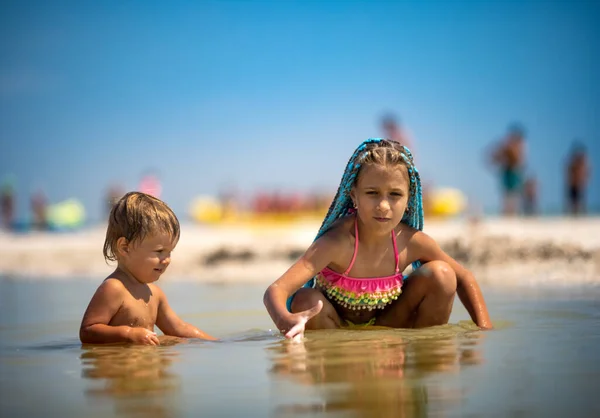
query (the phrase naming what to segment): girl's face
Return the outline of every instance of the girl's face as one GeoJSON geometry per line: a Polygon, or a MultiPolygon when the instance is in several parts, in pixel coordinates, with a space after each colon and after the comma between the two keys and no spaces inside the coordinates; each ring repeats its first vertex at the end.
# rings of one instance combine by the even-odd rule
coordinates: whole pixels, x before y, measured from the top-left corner
{"type": "Polygon", "coordinates": [[[367,226],[375,231],[387,233],[396,227],[401,220],[406,209],[409,197],[409,181],[407,167],[401,166],[366,165],[362,168],[359,174],[357,182],[351,192],[351,196],[357,208],[359,219],[367,226]]]}

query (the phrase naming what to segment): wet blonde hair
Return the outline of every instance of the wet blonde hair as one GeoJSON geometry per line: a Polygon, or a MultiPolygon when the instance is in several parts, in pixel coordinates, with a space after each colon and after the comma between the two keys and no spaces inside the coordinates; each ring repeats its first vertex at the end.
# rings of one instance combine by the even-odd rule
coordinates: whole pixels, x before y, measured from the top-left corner
{"type": "Polygon", "coordinates": [[[123,236],[130,243],[141,242],[146,236],[158,233],[168,233],[174,242],[180,238],[180,225],[177,217],[167,204],[157,198],[141,192],[129,192],[116,202],[110,213],[103,252],[106,261],[117,261],[117,240],[123,236]]]}

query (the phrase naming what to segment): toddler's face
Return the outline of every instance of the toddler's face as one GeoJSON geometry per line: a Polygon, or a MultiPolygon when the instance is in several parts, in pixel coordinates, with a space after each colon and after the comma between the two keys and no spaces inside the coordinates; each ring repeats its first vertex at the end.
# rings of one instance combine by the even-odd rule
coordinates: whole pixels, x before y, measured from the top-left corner
{"type": "Polygon", "coordinates": [[[409,196],[409,181],[406,166],[367,165],[361,169],[357,183],[352,192],[353,199],[357,206],[358,214],[362,222],[374,229],[389,233],[401,220],[406,209],[409,196]]]}
{"type": "Polygon", "coordinates": [[[151,283],[157,281],[166,270],[171,261],[171,254],[177,244],[177,241],[173,241],[172,237],[166,233],[157,233],[145,237],[142,241],[132,243],[129,247],[129,251],[125,260],[127,269],[131,272],[138,281],[142,283],[151,283]]]}

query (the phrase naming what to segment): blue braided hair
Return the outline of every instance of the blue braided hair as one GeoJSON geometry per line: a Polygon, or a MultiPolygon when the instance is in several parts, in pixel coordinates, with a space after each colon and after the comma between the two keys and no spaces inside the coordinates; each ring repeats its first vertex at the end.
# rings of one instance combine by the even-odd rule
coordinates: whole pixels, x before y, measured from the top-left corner
{"type": "MultiPolygon", "coordinates": [[[[347,164],[338,189],[318,232],[316,236],[315,241],[328,231],[337,220],[352,213],[354,207],[350,193],[357,180],[359,174],[365,160],[373,150],[381,148],[388,148],[399,152],[400,156],[407,168],[409,179],[409,201],[401,222],[411,227],[422,231],[424,222],[423,211],[421,182],[419,173],[414,164],[413,155],[407,147],[394,141],[380,138],[370,138],[359,145],[350,158],[347,164]]],[[[302,287],[314,287],[314,277],[302,287]]],[[[421,265],[420,260],[412,263],[413,269],[418,269],[421,265]]],[[[291,298],[288,298],[288,308],[291,312],[291,298]]]]}

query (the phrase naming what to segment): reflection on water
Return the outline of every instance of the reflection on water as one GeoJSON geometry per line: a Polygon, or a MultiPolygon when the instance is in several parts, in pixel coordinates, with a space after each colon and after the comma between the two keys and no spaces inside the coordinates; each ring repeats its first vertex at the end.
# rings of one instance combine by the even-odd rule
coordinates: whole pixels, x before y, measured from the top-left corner
{"type": "Polygon", "coordinates": [[[0,278],[0,415],[20,417],[78,417],[141,416],[170,417],[205,416],[245,417],[290,416],[344,417],[365,416],[438,416],[501,417],[600,416],[597,388],[600,371],[600,288],[484,291],[496,330],[480,333],[471,322],[458,322],[470,315],[457,303],[449,326],[420,330],[346,330],[309,332],[301,345],[283,341],[261,304],[263,286],[222,288],[190,283],[167,285],[170,299],[184,318],[223,338],[218,342],[164,340],[160,347],[81,346],[77,337],[81,316],[98,283],[82,280],[66,282],[38,281],[8,283],[0,278]]]}
{"type": "Polygon", "coordinates": [[[459,372],[462,366],[482,363],[482,357],[477,345],[485,335],[466,323],[459,325],[449,325],[420,331],[383,329],[366,331],[321,331],[308,333],[303,342],[283,341],[268,348],[272,359],[271,373],[304,385],[313,386],[320,394],[321,400],[313,403],[301,403],[293,402],[278,406],[275,413],[279,416],[288,416],[300,414],[311,414],[350,413],[354,416],[397,417],[425,416],[459,402],[464,395],[450,386],[437,385],[429,376],[459,372]]]}
{"type": "Polygon", "coordinates": [[[172,364],[178,358],[178,352],[168,347],[182,340],[167,337],[161,337],[161,347],[116,345],[108,346],[83,346],[81,355],[82,371],[82,378],[98,381],[99,385],[90,385],[85,391],[86,396],[93,400],[97,399],[105,401],[107,397],[115,399],[115,412],[120,415],[133,416],[168,417],[176,415],[173,406],[173,397],[180,387],[180,378],[169,370],[172,364]]]}

